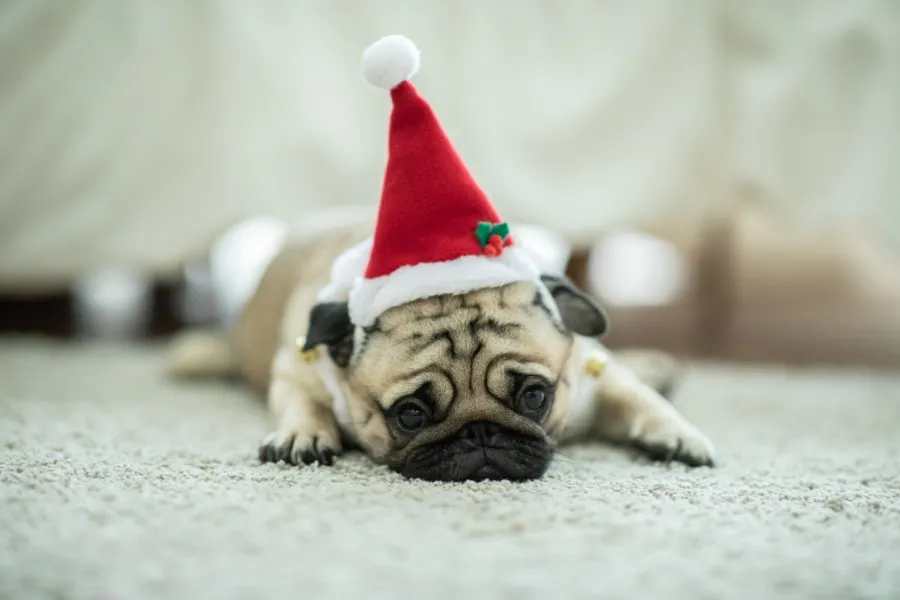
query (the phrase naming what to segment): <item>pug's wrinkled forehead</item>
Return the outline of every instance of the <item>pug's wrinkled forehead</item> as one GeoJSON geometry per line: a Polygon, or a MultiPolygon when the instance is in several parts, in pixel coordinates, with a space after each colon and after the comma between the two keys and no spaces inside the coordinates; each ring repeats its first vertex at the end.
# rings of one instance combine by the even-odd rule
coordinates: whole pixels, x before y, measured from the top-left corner
{"type": "MultiPolygon", "coordinates": [[[[466,395],[508,396],[506,388],[512,380],[510,374],[523,377],[533,376],[552,384],[559,376],[571,345],[570,330],[545,286],[522,282],[458,295],[446,295],[421,300],[386,311],[371,329],[356,328],[354,346],[349,365],[354,369],[353,378],[386,408],[402,397],[412,394],[421,386],[427,385],[436,410],[447,411],[449,402],[466,395]]],[[[581,323],[593,327],[591,333],[601,330],[600,323],[581,323]]]]}

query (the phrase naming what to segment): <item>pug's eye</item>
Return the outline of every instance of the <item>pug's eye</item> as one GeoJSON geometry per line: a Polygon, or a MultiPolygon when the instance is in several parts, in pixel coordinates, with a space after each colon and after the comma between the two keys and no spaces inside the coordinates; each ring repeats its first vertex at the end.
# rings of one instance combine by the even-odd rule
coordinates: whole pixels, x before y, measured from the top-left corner
{"type": "Polygon", "coordinates": [[[414,402],[403,402],[398,407],[396,411],[396,421],[400,428],[408,432],[413,432],[423,428],[427,421],[427,415],[424,409],[414,402]]]}
{"type": "Polygon", "coordinates": [[[533,413],[541,411],[545,406],[547,399],[547,391],[541,386],[532,386],[525,389],[519,396],[520,410],[533,413]]]}

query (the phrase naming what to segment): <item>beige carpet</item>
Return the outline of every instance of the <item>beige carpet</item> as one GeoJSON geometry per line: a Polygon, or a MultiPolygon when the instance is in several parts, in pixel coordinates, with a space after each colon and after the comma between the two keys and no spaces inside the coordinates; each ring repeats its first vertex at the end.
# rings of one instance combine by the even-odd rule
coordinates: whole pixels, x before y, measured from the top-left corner
{"type": "Polygon", "coordinates": [[[266,431],[264,410],[244,393],[220,384],[175,386],[160,379],[161,354],[156,350],[89,345],[78,347],[9,340],[0,342],[0,598],[168,599],[469,598],[655,598],[695,600],[705,598],[900,598],[900,375],[696,367],[675,401],[718,443],[721,467],[693,471],[648,464],[599,446],[568,450],[543,481],[517,485],[498,483],[453,485],[409,482],[353,456],[331,469],[260,466],[254,460],[256,443],[266,431]]]}

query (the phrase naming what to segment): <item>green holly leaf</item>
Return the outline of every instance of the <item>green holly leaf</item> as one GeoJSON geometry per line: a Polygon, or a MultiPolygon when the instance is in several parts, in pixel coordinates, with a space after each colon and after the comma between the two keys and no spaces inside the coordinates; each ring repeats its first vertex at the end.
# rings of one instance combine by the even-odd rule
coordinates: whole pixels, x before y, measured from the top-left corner
{"type": "Polygon", "coordinates": [[[491,223],[487,222],[480,222],[477,226],[475,234],[479,240],[481,247],[484,248],[488,243],[489,238],[493,233],[494,227],[491,223]]]}
{"type": "Polygon", "coordinates": [[[510,228],[508,223],[504,222],[498,224],[493,227],[493,234],[499,235],[505,241],[510,232],[510,228]]]}

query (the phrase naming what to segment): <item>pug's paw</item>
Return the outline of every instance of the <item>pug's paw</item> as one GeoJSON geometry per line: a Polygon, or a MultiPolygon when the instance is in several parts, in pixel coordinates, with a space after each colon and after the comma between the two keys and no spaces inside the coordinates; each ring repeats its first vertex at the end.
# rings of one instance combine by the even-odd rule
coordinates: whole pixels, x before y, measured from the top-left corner
{"type": "Polygon", "coordinates": [[[652,460],[667,462],[676,461],[692,467],[715,466],[715,450],[711,441],[693,425],[676,413],[665,415],[657,415],[637,420],[633,423],[630,434],[631,446],[652,460]]]}
{"type": "Polygon", "coordinates": [[[261,462],[277,462],[282,461],[294,465],[310,465],[317,462],[321,465],[330,466],[334,464],[334,458],[342,452],[340,437],[336,426],[329,424],[320,424],[313,426],[309,423],[300,422],[290,427],[286,427],[268,435],[259,447],[259,458],[261,462]]]}

